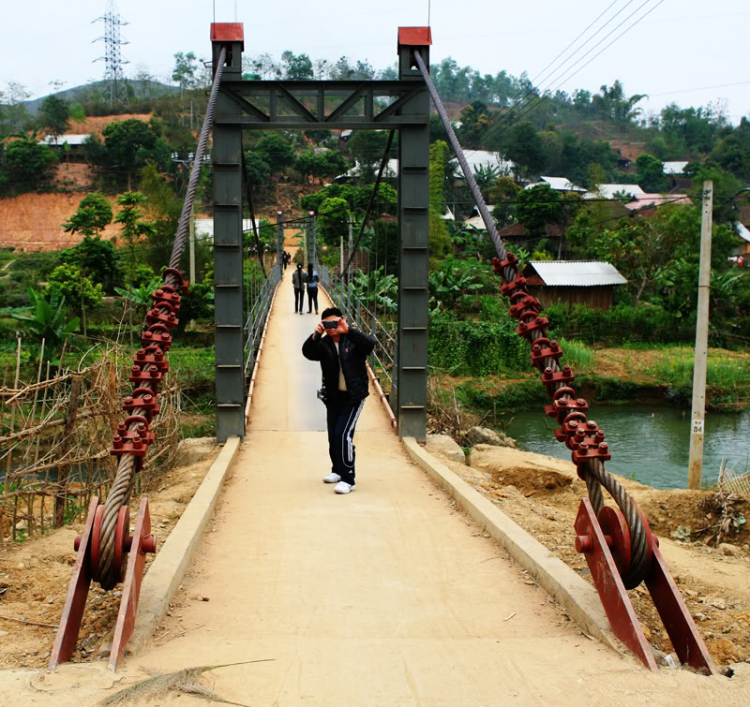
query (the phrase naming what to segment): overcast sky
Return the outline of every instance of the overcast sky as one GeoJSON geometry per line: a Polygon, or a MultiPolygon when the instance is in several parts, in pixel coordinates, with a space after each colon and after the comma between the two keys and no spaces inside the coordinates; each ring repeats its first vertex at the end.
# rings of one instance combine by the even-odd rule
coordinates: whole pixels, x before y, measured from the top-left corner
{"type": "MultiPolygon", "coordinates": [[[[597,90],[603,84],[623,80],[627,93],[647,93],[652,96],[640,104],[646,111],[657,111],[672,101],[682,105],[702,105],[722,99],[733,122],[750,113],[750,72],[746,55],[750,14],[749,0],[722,0],[712,3],[698,0],[632,0],[615,0],[614,5],[578,44],[623,7],[621,14],[558,73],[541,82],[542,87],[597,90]],[[575,76],[566,79],[652,7],[654,11],[575,76]],[[575,67],[575,61],[642,5],[642,9],[575,67]]],[[[432,0],[433,62],[451,55],[460,65],[468,64],[487,74],[504,69],[515,76],[526,70],[533,79],[610,5],[611,0],[535,0],[531,2],[492,0],[432,0]]],[[[217,21],[235,21],[244,22],[246,55],[268,52],[278,57],[284,49],[334,61],[342,55],[369,61],[378,69],[395,61],[396,27],[427,24],[428,0],[379,0],[372,2],[333,0],[274,0],[267,2],[244,0],[215,0],[217,21]]],[[[35,97],[49,93],[54,80],[68,88],[103,76],[104,62],[91,63],[104,53],[104,44],[91,42],[103,34],[103,23],[91,23],[105,12],[106,0],[82,0],[66,3],[55,0],[16,3],[0,38],[0,91],[11,80],[25,85],[35,97]]],[[[119,0],[118,10],[129,25],[122,28],[122,37],[130,43],[122,48],[127,76],[143,66],[159,77],[169,77],[175,51],[194,51],[203,58],[210,55],[209,26],[214,16],[213,0],[119,0]]]]}

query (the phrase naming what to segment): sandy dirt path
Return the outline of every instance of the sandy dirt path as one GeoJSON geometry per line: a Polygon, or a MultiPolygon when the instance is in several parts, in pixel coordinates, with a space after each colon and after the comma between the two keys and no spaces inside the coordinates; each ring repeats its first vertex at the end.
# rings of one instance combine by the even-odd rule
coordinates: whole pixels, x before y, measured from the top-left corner
{"type": "MultiPolygon", "coordinates": [[[[207,681],[224,700],[245,705],[375,706],[616,705],[748,705],[748,673],[740,673],[737,679],[706,678],[671,669],[652,676],[633,660],[621,657],[582,635],[533,582],[451,504],[405,456],[374,396],[367,401],[356,435],[358,488],[352,495],[337,496],[320,480],[329,470],[322,404],[312,396],[320,375],[317,365],[303,360],[299,347],[314,325],[315,315],[295,315],[289,271],[278,294],[261,365],[250,429],[197,558],[162,632],[142,655],[126,660],[119,688],[133,681],[142,667],[166,672],[201,665],[267,659],[273,661],[216,670],[207,681]]],[[[19,705],[54,704],[58,707],[95,704],[94,699],[110,693],[100,672],[94,687],[71,669],[19,693],[19,705]],[[68,688],[53,688],[67,679],[68,688]]],[[[206,704],[197,698],[173,696],[146,704],[206,704]]],[[[19,689],[36,678],[16,674],[19,689]]]]}

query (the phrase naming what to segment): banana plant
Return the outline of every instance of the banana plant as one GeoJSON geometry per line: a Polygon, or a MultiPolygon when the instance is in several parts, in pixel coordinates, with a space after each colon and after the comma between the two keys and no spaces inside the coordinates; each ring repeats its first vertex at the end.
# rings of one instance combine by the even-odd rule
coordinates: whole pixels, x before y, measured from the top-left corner
{"type": "Polygon", "coordinates": [[[65,305],[65,298],[55,290],[51,290],[49,302],[42,293],[29,289],[28,294],[32,303],[31,315],[11,314],[12,318],[25,323],[29,331],[39,344],[44,341],[45,358],[54,366],[59,365],[58,356],[65,340],[79,328],[79,317],[74,317],[66,322],[67,312],[65,305]]]}

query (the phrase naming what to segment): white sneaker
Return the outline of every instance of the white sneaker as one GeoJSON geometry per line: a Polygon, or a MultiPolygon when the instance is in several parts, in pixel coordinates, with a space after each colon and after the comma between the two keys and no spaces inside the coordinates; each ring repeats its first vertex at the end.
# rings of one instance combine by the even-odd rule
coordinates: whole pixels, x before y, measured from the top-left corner
{"type": "Polygon", "coordinates": [[[340,475],[332,472],[323,478],[324,483],[330,484],[339,482],[341,479],[340,475]]]}
{"type": "Polygon", "coordinates": [[[347,494],[355,490],[356,486],[343,481],[339,481],[339,482],[334,488],[334,492],[338,494],[347,494]]]}

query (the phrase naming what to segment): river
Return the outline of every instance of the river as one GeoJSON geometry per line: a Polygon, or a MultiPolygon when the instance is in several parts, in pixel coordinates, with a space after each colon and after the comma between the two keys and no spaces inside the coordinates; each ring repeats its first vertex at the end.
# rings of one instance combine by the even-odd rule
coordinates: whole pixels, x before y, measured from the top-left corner
{"type": "MultiPolygon", "coordinates": [[[[687,483],[690,436],[690,412],[668,407],[627,404],[629,405],[596,405],[590,415],[605,431],[613,458],[606,466],[612,472],[658,488],[686,488],[687,483]]],[[[750,413],[711,413],[706,416],[706,433],[704,449],[703,483],[714,483],[718,478],[721,460],[726,457],[737,472],[750,471],[750,413]]],[[[530,451],[568,460],[571,452],[562,444],[555,441],[553,433],[556,421],[547,417],[546,419],[540,409],[506,414],[502,417],[498,416],[498,430],[504,419],[506,433],[517,440],[520,447],[530,451]]]]}

